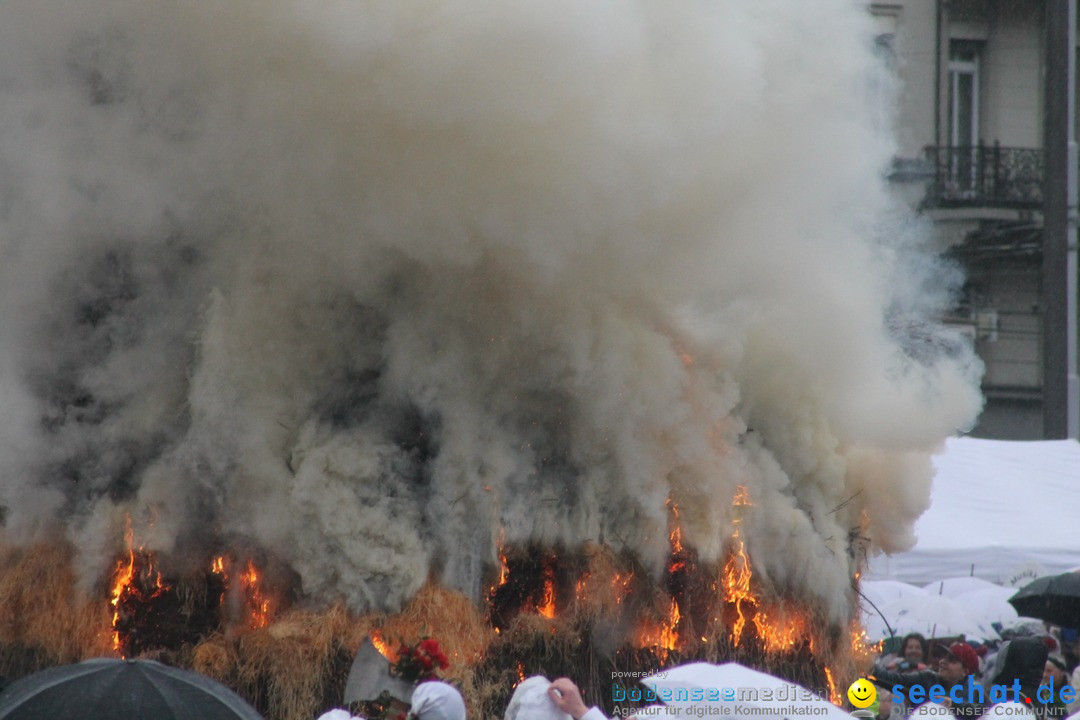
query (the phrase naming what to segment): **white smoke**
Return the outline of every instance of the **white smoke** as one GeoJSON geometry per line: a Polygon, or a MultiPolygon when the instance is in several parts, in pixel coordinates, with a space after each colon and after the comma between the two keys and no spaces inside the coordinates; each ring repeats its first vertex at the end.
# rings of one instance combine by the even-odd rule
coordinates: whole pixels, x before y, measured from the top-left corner
{"type": "Polygon", "coordinates": [[[934,323],[953,281],[928,258],[918,226],[890,199],[881,174],[893,150],[867,92],[879,79],[864,7],[851,0],[657,3],[644,0],[318,0],[234,0],[228,4],[76,0],[59,13],[37,0],[6,0],[0,7],[0,493],[7,536],[19,541],[62,530],[83,550],[88,579],[101,577],[125,512],[150,548],[179,553],[210,538],[245,538],[288,561],[313,599],[345,598],[354,609],[398,607],[432,572],[475,597],[501,528],[507,541],[575,545],[589,539],[633,550],[658,569],[667,551],[665,499],[680,506],[686,540],[710,560],[721,556],[733,530],[732,497],[744,484],[754,504],[741,523],[755,567],[782,590],[811,594],[838,621],[851,612],[846,594],[860,547],[902,549],[928,500],[929,454],[980,410],[979,365],[970,348],[934,323]]]}

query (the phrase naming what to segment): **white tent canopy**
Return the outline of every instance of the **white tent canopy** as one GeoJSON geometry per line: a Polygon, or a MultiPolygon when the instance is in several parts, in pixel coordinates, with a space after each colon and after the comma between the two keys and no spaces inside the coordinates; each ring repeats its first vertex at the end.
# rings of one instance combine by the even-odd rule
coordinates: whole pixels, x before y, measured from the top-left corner
{"type": "Polygon", "coordinates": [[[1074,519],[1080,504],[1080,443],[1074,440],[1019,442],[961,438],[948,438],[944,452],[934,458],[935,473],[930,507],[915,524],[916,544],[910,552],[872,558],[865,579],[895,579],[920,586],[942,578],[969,575],[1002,585],[1020,586],[1040,575],[1061,573],[1080,567],[1080,535],[1074,519]]]}

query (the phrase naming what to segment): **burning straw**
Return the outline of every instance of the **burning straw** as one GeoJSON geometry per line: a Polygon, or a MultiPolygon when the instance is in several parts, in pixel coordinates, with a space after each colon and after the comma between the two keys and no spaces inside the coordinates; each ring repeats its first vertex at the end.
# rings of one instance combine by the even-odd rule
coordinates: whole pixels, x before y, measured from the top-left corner
{"type": "Polygon", "coordinates": [[[296,720],[313,717],[318,707],[339,705],[344,685],[342,671],[346,672],[353,653],[360,639],[355,632],[367,630],[367,623],[351,618],[339,605],[322,612],[289,611],[268,627],[245,633],[235,640],[235,650],[229,654],[237,660],[230,674],[237,690],[250,699],[266,716],[280,720],[296,720]]]}
{"type": "MultiPolygon", "coordinates": [[[[389,656],[400,643],[412,644],[424,637],[436,637],[451,662],[443,677],[461,688],[473,719],[500,718],[516,684],[529,675],[569,676],[579,683],[589,701],[613,712],[610,690],[615,671],[648,672],[690,660],[739,661],[831,695],[865,669],[871,648],[859,642],[858,627],[837,628],[792,600],[762,599],[752,593],[737,601],[716,591],[724,586],[724,566],[700,565],[692,552],[676,553],[659,585],[632,556],[591,544],[579,549],[503,548],[501,566],[486,597],[486,609],[460,594],[429,580],[400,613],[355,615],[339,603],[323,610],[288,607],[260,627],[217,606],[218,626],[194,642],[185,634],[149,634],[163,647],[144,647],[139,655],[201,672],[236,690],[271,720],[306,720],[343,703],[344,684],[357,649],[369,635],[386,645],[389,656]],[[732,634],[740,611],[744,619],[742,635],[732,634]]],[[[79,591],[72,564],[73,548],[64,542],[5,550],[0,588],[0,661],[9,680],[47,666],[115,653],[110,605],[104,585],[96,598],[79,591]]],[[[167,578],[178,597],[208,597],[201,575],[193,580],[167,578]]],[[[140,621],[158,621],[159,611],[128,619],[136,631],[140,621]]],[[[176,603],[164,594],[158,602],[176,603]]]]}
{"type": "Polygon", "coordinates": [[[424,636],[438,637],[451,662],[446,678],[460,686],[468,700],[483,694],[474,688],[472,665],[481,656],[492,633],[474,604],[462,595],[430,583],[424,586],[401,613],[389,616],[375,614],[353,615],[338,604],[324,611],[290,610],[277,617],[268,627],[236,633],[222,631],[201,641],[194,649],[192,667],[234,688],[272,720],[306,720],[329,708],[341,706],[347,675],[356,651],[366,637],[375,634],[395,646],[398,641],[412,643],[424,636]]]}
{"type": "Polygon", "coordinates": [[[517,587],[516,593],[492,593],[492,617],[501,617],[507,612],[496,603],[516,596],[521,610],[504,626],[475,670],[478,684],[487,694],[479,699],[482,717],[501,715],[514,685],[528,675],[569,676],[579,683],[589,701],[603,707],[610,714],[616,707],[610,692],[616,671],[644,674],[697,659],[713,662],[737,661],[803,685],[839,702],[838,688],[845,686],[868,667],[872,652],[862,641],[859,627],[835,627],[826,616],[776,592],[766,597],[747,564],[741,596],[731,592],[736,573],[731,561],[715,565],[699,563],[695,553],[673,542],[673,553],[660,584],[633,558],[599,546],[587,546],[581,554],[565,553],[557,576],[563,575],[567,566],[579,573],[571,595],[556,590],[556,619],[545,618],[536,607],[545,575],[545,562],[521,562],[510,551],[502,554],[501,588],[517,587]],[[521,599],[522,587],[530,587],[529,580],[514,575],[531,566],[533,596],[521,599]]]}

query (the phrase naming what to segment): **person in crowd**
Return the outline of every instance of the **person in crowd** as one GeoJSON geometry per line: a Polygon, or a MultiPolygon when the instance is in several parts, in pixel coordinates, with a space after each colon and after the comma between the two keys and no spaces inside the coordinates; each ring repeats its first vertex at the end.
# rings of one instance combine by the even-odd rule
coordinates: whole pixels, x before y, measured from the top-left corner
{"type": "Polygon", "coordinates": [[[905,704],[909,707],[915,707],[928,697],[929,688],[940,684],[946,696],[953,695],[961,698],[960,702],[950,699],[947,704],[954,715],[961,717],[980,715],[985,702],[985,693],[969,693],[969,685],[976,685],[975,676],[979,669],[979,659],[973,648],[966,642],[958,641],[946,646],[940,646],[942,653],[936,670],[927,669],[919,671],[902,672],[885,668],[876,668],[870,678],[875,684],[890,689],[898,686],[904,689],[905,704]],[[922,693],[916,692],[916,701],[912,703],[910,690],[918,685],[922,693]],[[955,686],[960,686],[959,690],[952,692],[955,686]]]}
{"type": "Polygon", "coordinates": [[[1051,699],[1047,706],[1047,716],[1051,718],[1063,718],[1070,714],[1067,705],[1060,695],[1061,688],[1069,684],[1070,679],[1063,656],[1049,654],[1046,661],[1042,680],[1042,685],[1049,687],[1052,691],[1051,699]]]}
{"type": "Polygon", "coordinates": [[[585,704],[578,687],[571,679],[565,678],[558,678],[551,683],[547,690],[548,696],[557,709],[569,715],[575,720],[608,720],[603,712],[596,706],[589,707],[585,704]]]}
{"type": "Polygon", "coordinates": [[[1074,628],[1061,628],[1061,653],[1066,665],[1071,673],[1080,664],[1080,633],[1074,628]]]}
{"type": "Polygon", "coordinates": [[[900,655],[888,665],[886,669],[901,672],[923,671],[927,669],[928,649],[928,643],[925,637],[919,633],[910,633],[902,639],[900,646],[900,655]]]}
{"type": "Polygon", "coordinates": [[[552,684],[545,676],[532,676],[519,683],[512,696],[504,714],[504,720],[570,720],[570,716],[558,708],[552,698],[548,694],[548,689],[552,684]]]}
{"type": "Polygon", "coordinates": [[[987,691],[994,686],[1005,686],[1008,690],[1008,700],[1019,702],[1031,708],[1037,716],[1044,717],[1047,711],[1044,703],[1040,701],[1038,689],[1042,682],[1048,656],[1048,646],[1038,637],[1017,637],[1004,643],[995,657],[993,666],[987,672],[987,691]],[[1019,686],[1020,697],[1013,697],[1013,688],[1019,686]]]}
{"type": "Polygon", "coordinates": [[[1067,710],[1070,715],[1076,713],[1080,712],[1080,665],[1077,665],[1072,671],[1070,677],[1070,684],[1077,692],[1078,698],[1067,704],[1067,710]]]}
{"type": "Polygon", "coordinates": [[[317,720],[364,720],[352,715],[345,709],[333,709],[324,713],[317,718],[317,720]]]}
{"type": "MultiPolygon", "coordinates": [[[[579,688],[567,678],[561,678],[552,683],[542,676],[533,676],[522,682],[515,690],[504,716],[504,720],[570,720],[574,718],[589,720],[607,720],[600,708],[588,708],[582,699],[579,688]],[[550,688],[554,688],[554,692],[549,694],[550,688]],[[571,711],[581,714],[574,716],[571,711]]],[[[628,720],[664,720],[673,716],[671,709],[663,705],[647,705],[636,709],[628,715],[623,716],[628,720]]]]}
{"type": "Polygon", "coordinates": [[[1064,658],[1058,655],[1052,654],[1048,654],[1044,670],[1042,684],[1049,685],[1055,688],[1059,688],[1069,683],[1070,679],[1066,666],[1064,658]]]}
{"type": "Polygon", "coordinates": [[[408,716],[420,720],[466,720],[466,709],[463,697],[455,687],[442,681],[428,681],[418,684],[412,694],[410,708],[408,716]]]}
{"type": "Polygon", "coordinates": [[[895,714],[900,714],[894,703],[892,694],[884,688],[880,688],[877,692],[875,700],[868,708],[873,713],[876,720],[891,720],[895,714]]]}

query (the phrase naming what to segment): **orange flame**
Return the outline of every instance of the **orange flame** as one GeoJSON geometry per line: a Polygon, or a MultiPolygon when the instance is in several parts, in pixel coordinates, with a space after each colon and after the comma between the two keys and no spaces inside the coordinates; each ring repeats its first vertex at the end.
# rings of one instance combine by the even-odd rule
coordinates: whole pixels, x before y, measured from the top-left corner
{"type": "Polygon", "coordinates": [[[660,646],[667,650],[674,650],[678,639],[677,626],[681,618],[679,606],[675,598],[672,598],[668,621],[664,624],[660,639],[660,646]]]}
{"type": "MultiPolygon", "coordinates": [[[[710,622],[724,622],[732,645],[737,648],[751,642],[754,649],[770,654],[807,650],[814,655],[816,639],[814,616],[806,609],[779,599],[766,601],[758,596],[760,580],[755,580],[751,561],[742,532],[745,509],[754,506],[749,489],[739,484],[732,498],[732,530],[724,562],[712,585],[718,609],[710,622]]],[[[684,618],[685,598],[680,594],[685,587],[693,591],[692,578],[696,556],[693,548],[688,549],[683,545],[680,507],[670,496],[665,504],[669,512],[669,537],[671,552],[667,568],[669,600],[667,613],[639,619],[634,638],[639,649],[652,648],[661,661],[689,642],[708,645],[716,636],[713,631],[695,627],[697,620],[684,618]]],[[[612,572],[609,580],[586,571],[579,575],[574,585],[574,601],[577,605],[598,596],[604,604],[624,605],[634,586],[634,572],[625,569],[612,572]]],[[[557,607],[557,575],[554,556],[545,555],[540,562],[540,579],[533,575],[529,581],[540,581],[520,607],[520,612],[532,612],[553,620],[561,608],[557,607]]],[[[504,531],[498,531],[498,557],[501,564],[497,582],[490,587],[490,595],[509,582],[509,567],[503,545],[504,531]]],[[[866,648],[865,637],[857,626],[853,624],[850,642],[856,656],[866,648]]],[[[830,675],[830,687],[835,698],[835,684],[830,675]]],[[[499,635],[500,628],[492,628],[499,635]]]]}
{"type": "Polygon", "coordinates": [[[616,572],[612,580],[611,586],[613,590],[615,605],[621,605],[624,599],[628,596],[634,576],[632,572],[625,573],[620,573],[616,572]]]}
{"type": "MultiPolygon", "coordinates": [[[[242,592],[245,620],[249,629],[260,629],[269,626],[271,617],[272,601],[263,589],[263,579],[253,560],[249,559],[244,569],[236,579],[242,592]]],[[[224,585],[219,601],[220,606],[225,605],[229,587],[236,587],[232,585],[234,578],[230,570],[233,560],[224,554],[213,558],[211,562],[211,572],[221,577],[224,585]]]]}
{"type": "Polygon", "coordinates": [[[665,660],[669,652],[676,649],[679,637],[677,630],[677,626],[681,619],[681,612],[676,598],[672,598],[667,617],[662,621],[658,627],[651,628],[647,627],[640,633],[638,643],[641,648],[651,647],[655,649],[661,660],[665,660]]]}
{"type": "Polygon", "coordinates": [[[134,596],[145,596],[149,591],[149,598],[156,598],[169,588],[163,581],[161,573],[154,568],[154,556],[141,546],[135,547],[133,530],[130,516],[125,516],[124,538],[126,559],[118,560],[113,573],[112,589],[110,595],[110,604],[113,608],[113,648],[122,654],[123,643],[120,632],[121,614],[121,605],[125,599],[134,596]]]}
{"type": "Polygon", "coordinates": [[[587,572],[578,578],[575,584],[575,601],[579,603],[585,601],[588,597],[588,586],[591,575],[587,572]]]}
{"type": "Polygon", "coordinates": [[[226,569],[224,556],[217,556],[212,560],[211,567],[211,573],[220,576],[222,581],[222,591],[219,597],[218,603],[220,607],[225,605],[226,597],[226,590],[228,579],[226,569]]]}
{"type": "Polygon", "coordinates": [[[537,608],[537,613],[542,616],[549,619],[554,619],[556,614],[555,601],[555,586],[554,567],[550,564],[545,564],[543,571],[544,586],[541,600],[537,608]]]}
{"type": "MultiPolygon", "coordinates": [[[[731,628],[731,639],[736,648],[739,644],[750,612],[758,607],[758,599],[753,593],[750,586],[752,575],[751,565],[740,534],[741,508],[752,505],[746,486],[738,485],[733,500],[733,505],[736,510],[733,520],[735,527],[732,536],[733,550],[725,563],[722,579],[722,589],[725,601],[734,604],[737,617],[731,628]]],[[[758,623],[755,616],[755,625],[760,632],[764,623],[758,623]]]]}
{"type": "Polygon", "coordinates": [[[133,531],[130,516],[125,519],[125,529],[124,536],[127,555],[127,560],[118,561],[115,571],[110,603],[114,609],[112,623],[113,629],[113,649],[121,651],[121,640],[118,628],[120,619],[120,600],[129,590],[135,574],[135,556],[133,544],[133,531]]]}
{"type": "Polygon", "coordinates": [[[759,610],[753,620],[758,636],[763,642],[767,652],[780,652],[793,649],[802,640],[806,637],[809,625],[802,613],[790,611],[781,612],[779,617],[773,617],[772,613],[759,610]]]}
{"type": "Polygon", "coordinates": [[[830,668],[827,665],[824,669],[829,689],[829,700],[835,705],[839,707],[843,707],[843,700],[836,687],[832,672],[830,668]]]}
{"type": "Polygon", "coordinates": [[[744,544],[736,529],[733,539],[735,546],[724,566],[722,581],[722,589],[725,601],[734,604],[737,616],[731,630],[731,639],[736,648],[739,644],[747,619],[746,609],[756,608],[757,599],[751,591],[750,584],[752,573],[748,557],[745,551],[744,544]]]}
{"type": "MultiPolygon", "coordinates": [[[[669,652],[675,650],[679,639],[677,627],[681,619],[681,611],[677,598],[672,596],[667,615],[658,626],[647,627],[639,634],[639,647],[654,647],[662,660],[667,658],[669,652]]],[[[679,509],[673,498],[669,496],[665,503],[670,513],[669,526],[670,555],[671,561],[666,569],[670,576],[686,568],[687,558],[682,542],[681,527],[679,520],[679,509]]],[[[622,578],[616,574],[616,582],[622,578]]],[[[623,597],[617,596],[619,603],[623,597]]]]}
{"type": "Polygon", "coordinates": [[[498,582],[496,588],[505,585],[508,579],[509,571],[506,555],[500,551],[499,557],[500,563],[500,573],[498,582]]]}
{"type": "Polygon", "coordinates": [[[669,572],[673,573],[684,568],[686,563],[684,555],[685,553],[681,538],[681,526],[679,520],[679,508],[670,496],[665,503],[671,514],[670,524],[672,528],[669,533],[669,537],[671,549],[672,563],[668,568],[669,572]]]}
{"type": "Polygon", "coordinates": [[[744,485],[737,486],[735,495],[733,501],[733,505],[737,507],[748,506],[752,505],[749,494],[748,488],[744,485]]]}
{"type": "Polygon", "coordinates": [[[504,544],[505,534],[504,529],[500,527],[498,533],[496,542],[498,551],[498,556],[500,564],[499,576],[498,581],[489,589],[488,596],[494,596],[497,590],[507,583],[509,575],[509,569],[506,555],[504,551],[504,544]]]}
{"type": "Polygon", "coordinates": [[[251,629],[258,629],[268,627],[270,620],[271,601],[263,592],[261,585],[261,575],[255,566],[253,560],[249,559],[245,570],[241,576],[241,585],[244,589],[248,605],[251,611],[249,625],[251,629]]]}
{"type": "Polygon", "coordinates": [[[370,635],[371,642],[380,654],[384,656],[388,660],[391,662],[396,662],[396,655],[392,650],[389,645],[384,639],[380,631],[376,630],[373,630],[370,635]]]}

